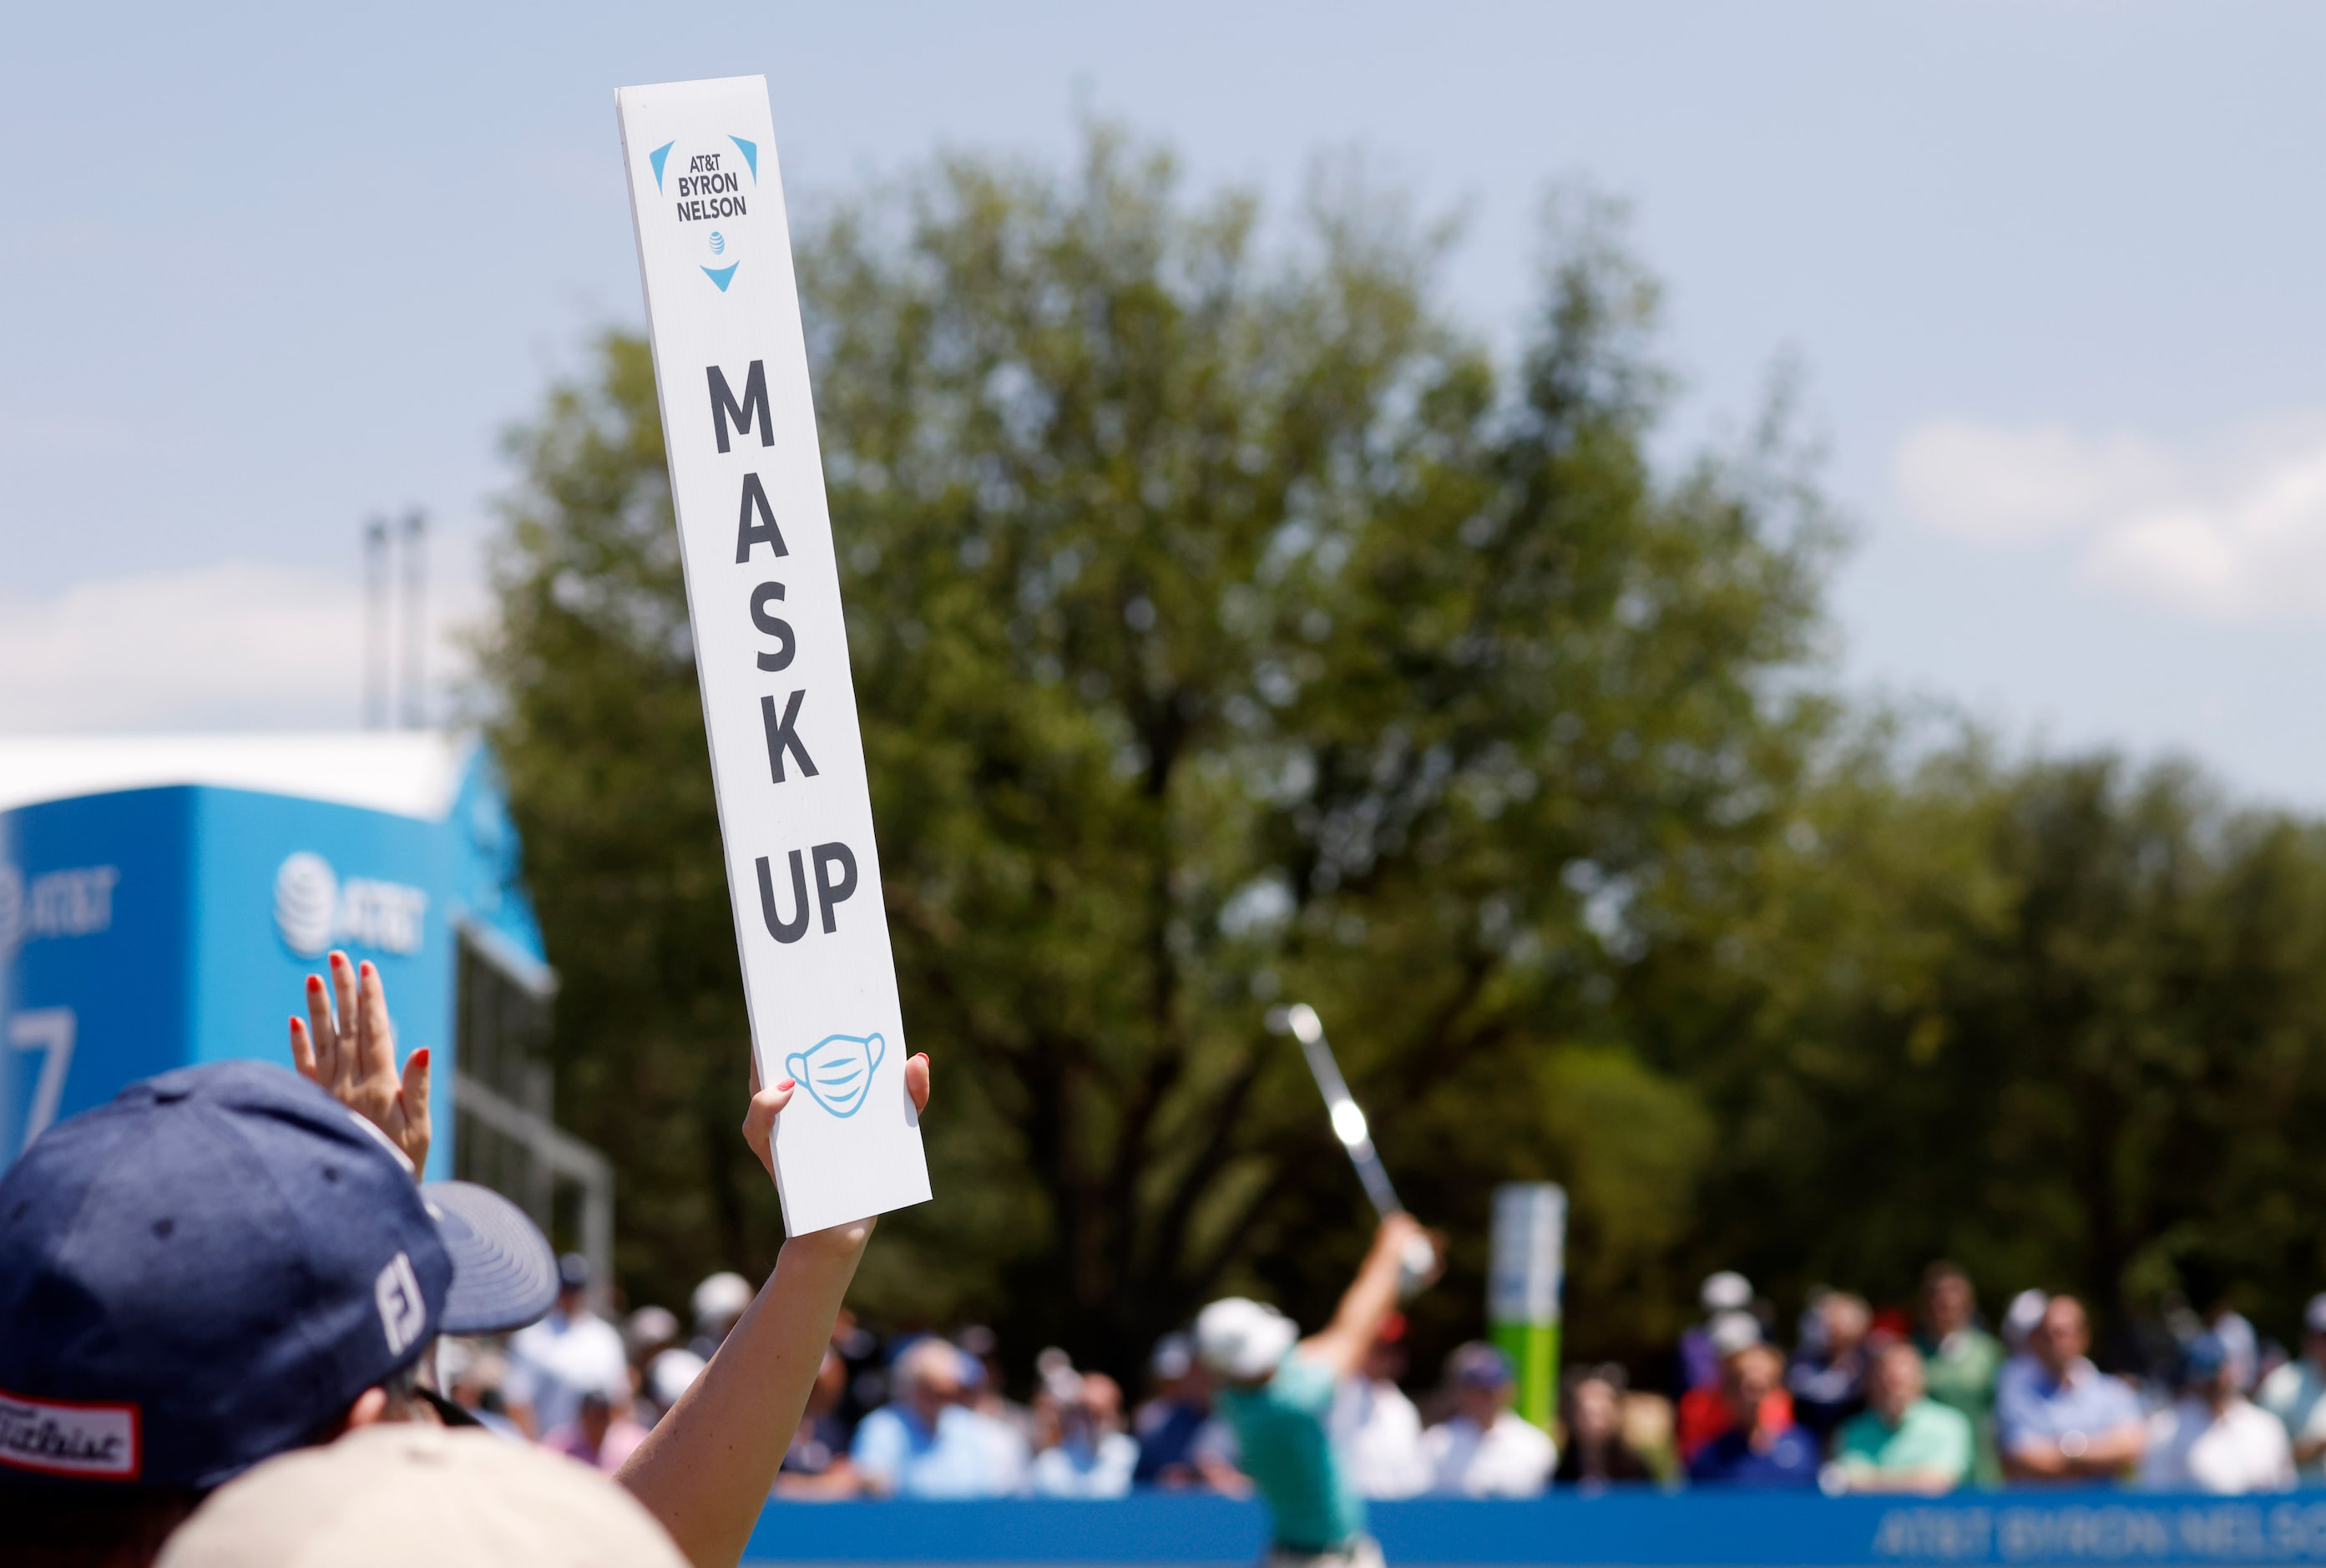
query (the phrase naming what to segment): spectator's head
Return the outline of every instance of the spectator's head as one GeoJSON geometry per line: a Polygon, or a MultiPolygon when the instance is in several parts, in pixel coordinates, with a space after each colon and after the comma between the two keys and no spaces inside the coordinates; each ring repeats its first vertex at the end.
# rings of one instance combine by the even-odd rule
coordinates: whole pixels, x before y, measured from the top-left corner
{"type": "Polygon", "coordinates": [[[1408,1323],[1402,1312],[1391,1312],[1385,1319],[1360,1368],[1360,1376],[1372,1382],[1397,1382],[1402,1378],[1408,1364],[1405,1345],[1408,1323]]]}
{"type": "Polygon", "coordinates": [[[1159,1397],[1169,1398],[1178,1395],[1196,1367],[1192,1340],[1186,1333],[1173,1332],[1164,1336],[1156,1343],[1150,1357],[1149,1370],[1153,1391],[1159,1397]]]}
{"type": "Polygon", "coordinates": [[[2042,1315],[2027,1339],[2027,1349],[2054,1378],[2063,1378],[2089,1349],[2089,1323],[2081,1303],[2074,1297],[2062,1294],[2049,1298],[2042,1315]]]}
{"type": "Polygon", "coordinates": [[[721,1341],[755,1297],[751,1285],[740,1274],[724,1271],[712,1274],[699,1283],[692,1295],[690,1306],[696,1334],[715,1345],[721,1341]]]}
{"type": "Polygon", "coordinates": [[[1271,1306],[1239,1297],[1214,1302],[1201,1311],[1195,1326],[1194,1342],[1198,1359],[1216,1375],[1233,1384],[1250,1386],[1266,1382],[1298,1339],[1298,1330],[1289,1319],[1271,1306]]]}
{"type": "Polygon", "coordinates": [[[618,1484],[570,1460],[481,1432],[405,1426],[370,1429],[332,1447],[276,1458],[219,1493],[170,1545],[163,1568],[300,1568],[314,1563],[370,1566],[419,1560],[433,1568],[483,1568],[519,1562],[540,1568],[578,1568],[613,1562],[645,1568],[683,1568],[684,1559],[652,1516],[618,1484]]]}
{"type": "Polygon", "coordinates": [[[2239,1395],[2238,1369],[2223,1338],[2210,1330],[2197,1336],[2183,1348],[2182,1370],[2184,1385],[2190,1393],[2219,1407],[2224,1406],[2239,1395]]]}
{"type": "Polygon", "coordinates": [[[1967,1272],[1950,1261],[1940,1260],[1927,1266],[1922,1278],[1921,1307],[1924,1329],[1935,1339],[1941,1339],[1971,1325],[1976,1312],[1976,1294],[1967,1272]]]}
{"type": "Polygon", "coordinates": [[[681,1327],[675,1313],[659,1305],[649,1305],[630,1312],[623,1330],[626,1347],[631,1365],[643,1368],[659,1353],[674,1345],[679,1338],[681,1327]]]}
{"type": "Polygon", "coordinates": [[[707,1366],[705,1360],[688,1348],[675,1347],[656,1356],[646,1374],[644,1389],[657,1407],[665,1411],[674,1407],[707,1366]]]}
{"type": "Polygon", "coordinates": [[[592,1451],[601,1450],[613,1421],[612,1401],[603,1390],[591,1390],[581,1399],[577,1415],[577,1425],[592,1451]]]}
{"type": "Polygon", "coordinates": [[[1763,1335],[1760,1321],[1748,1311],[1739,1310],[1719,1312],[1708,1322],[1707,1334],[1714,1351],[1724,1362],[1739,1350],[1763,1342],[1763,1335]]]}
{"type": "Polygon", "coordinates": [[[569,1252],[557,1259],[558,1283],[554,1310],[569,1318],[586,1311],[587,1296],[591,1281],[591,1269],[588,1259],[582,1254],[569,1252]]]}
{"type": "MultiPolygon", "coordinates": [[[[0,1511],[24,1538],[39,1538],[48,1517],[100,1517],[138,1562],[197,1496],[267,1458],[373,1423],[431,1410],[417,1388],[417,1364],[438,1333],[506,1330],[546,1310],[552,1280],[546,1246],[507,1201],[460,1182],[421,1189],[404,1158],[377,1129],[307,1081],[281,1068],[238,1060],[184,1069],[132,1085],[109,1104],[54,1125],[0,1179],[0,1377],[22,1423],[0,1451],[0,1511]],[[537,1255],[500,1252],[512,1238],[537,1249],[537,1255]]],[[[50,1533],[62,1544],[88,1545],[88,1529],[69,1525],[50,1533]]]]}
{"type": "Polygon", "coordinates": [[[823,1356],[816,1378],[811,1389],[805,1413],[809,1419],[821,1418],[838,1409],[846,1393],[848,1383],[847,1366],[835,1349],[827,1345],[823,1356]]]}
{"type": "Polygon", "coordinates": [[[2000,1336],[2007,1349],[2015,1353],[2029,1349],[2029,1342],[2042,1321],[2050,1299],[2042,1291],[2032,1288],[2022,1291],[2013,1298],[2006,1310],[1999,1329],[2000,1336]]]}
{"type": "Polygon", "coordinates": [[[964,1390],[963,1355],[953,1343],[931,1335],[912,1342],[898,1358],[893,1373],[898,1398],[927,1425],[934,1426],[946,1406],[960,1403],[964,1390]]]}
{"type": "Polygon", "coordinates": [[[1107,1374],[1090,1371],[1083,1376],[1079,1403],[1084,1421],[1093,1433],[1103,1434],[1121,1431],[1123,1426],[1123,1400],[1121,1386],[1107,1374]]]}
{"type": "Polygon", "coordinates": [[[1766,1401],[1781,1386],[1783,1372],[1783,1358],[1774,1348],[1756,1341],[1728,1354],[1723,1363],[1723,1393],[1740,1424],[1757,1424],[1766,1401]]]}
{"type": "Polygon", "coordinates": [[[1851,1293],[1827,1290],[1819,1294],[1814,1306],[1819,1339],[1829,1356],[1838,1359],[1855,1351],[1864,1343],[1871,1324],[1871,1310],[1865,1299],[1851,1293]]]}
{"type": "Polygon", "coordinates": [[[1447,1377],[1457,1410],[1483,1428],[1490,1427],[1511,1405],[1514,1392],[1514,1376],[1509,1358],[1495,1346],[1474,1341],[1457,1348],[1447,1359],[1447,1377]]]}
{"type": "Polygon", "coordinates": [[[1902,1421],[1906,1411],[1923,1396],[1927,1384],[1921,1355],[1911,1342],[1893,1340],[1885,1345],[1868,1369],[1865,1386],[1868,1405],[1884,1422],[1894,1427],[1902,1421]]]}
{"type": "Polygon", "coordinates": [[[1705,1316],[1709,1320],[1726,1312],[1749,1311],[1753,1301],[1753,1291],[1748,1280],[1739,1273],[1732,1270],[1723,1270],[1707,1276],[1700,1285],[1699,1302],[1705,1316]]]}
{"type": "Polygon", "coordinates": [[[1594,1449],[1617,1439],[1621,1430],[1621,1401],[1625,1378],[1620,1367],[1610,1366],[1584,1368],[1569,1374],[1565,1384],[1565,1420],[1570,1442],[1594,1449]]]}
{"type": "Polygon", "coordinates": [[[500,1391],[507,1376],[507,1365],[502,1357],[478,1339],[448,1336],[439,1340],[436,1349],[436,1373],[440,1386],[452,1402],[470,1411],[485,1410],[500,1391]]]}
{"type": "Polygon", "coordinates": [[[982,1325],[971,1325],[960,1330],[954,1341],[971,1363],[964,1367],[965,1377],[973,1393],[997,1401],[1001,1398],[1004,1371],[1000,1356],[998,1337],[991,1327],[982,1325]]]}
{"type": "Polygon", "coordinates": [[[2311,1297],[2304,1312],[2304,1354],[2315,1365],[2326,1368],[2326,1292],[2311,1297]]]}

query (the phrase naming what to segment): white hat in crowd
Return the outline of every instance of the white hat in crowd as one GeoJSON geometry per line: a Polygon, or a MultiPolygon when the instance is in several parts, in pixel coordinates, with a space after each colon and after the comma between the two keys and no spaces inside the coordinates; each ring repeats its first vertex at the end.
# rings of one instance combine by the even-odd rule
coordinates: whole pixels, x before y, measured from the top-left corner
{"type": "Polygon", "coordinates": [[[1700,1287],[1700,1305],[1708,1317],[1723,1312],[1743,1311],[1750,1307],[1753,1297],[1752,1288],[1746,1277],[1733,1270],[1721,1270],[1707,1277],[1700,1287]]]}
{"type": "Polygon", "coordinates": [[[1740,1350],[1760,1343],[1763,1339],[1762,1324],[1747,1311],[1733,1310],[1717,1312],[1712,1319],[1707,1329],[1707,1337],[1715,1353],[1724,1359],[1740,1350]]]}
{"type": "Polygon", "coordinates": [[[1186,1333],[1173,1332],[1164,1336],[1156,1345],[1150,1363],[1150,1371],[1156,1378],[1166,1381],[1174,1381],[1187,1375],[1193,1365],[1193,1347],[1189,1338],[1186,1333]]]}
{"type": "Polygon", "coordinates": [[[2049,1304],[2049,1296],[2041,1290],[2031,1288],[2020,1292],[2010,1302],[2000,1325],[2000,1336],[2008,1349],[2015,1353],[2021,1349],[2028,1337],[2042,1320],[2049,1304]]]}
{"type": "Polygon", "coordinates": [[[705,1358],[686,1347],[674,1347],[656,1354],[647,1365],[645,1378],[647,1395],[658,1405],[666,1410],[673,1406],[706,1368],[705,1358]]]}
{"type": "Polygon", "coordinates": [[[1223,1376],[1240,1380],[1261,1377],[1270,1373],[1298,1339],[1298,1327],[1276,1308],[1238,1296],[1217,1301],[1205,1307],[1196,1320],[1194,1337],[1196,1354],[1205,1364],[1223,1376]]]}
{"type": "Polygon", "coordinates": [[[756,1293],[743,1276],[731,1272],[720,1272],[705,1278],[696,1286],[691,1300],[692,1313],[698,1328],[729,1325],[749,1307],[756,1293]]]}
{"type": "Polygon", "coordinates": [[[484,1431],[385,1423],[363,1428],[327,1445],[294,1451],[261,1464],[214,1493],[168,1542],[156,1568],[299,1568],[323,1563],[337,1568],[408,1568],[417,1554],[433,1568],[684,1568],[685,1560],[656,1521],[627,1491],[591,1468],[484,1431]]]}

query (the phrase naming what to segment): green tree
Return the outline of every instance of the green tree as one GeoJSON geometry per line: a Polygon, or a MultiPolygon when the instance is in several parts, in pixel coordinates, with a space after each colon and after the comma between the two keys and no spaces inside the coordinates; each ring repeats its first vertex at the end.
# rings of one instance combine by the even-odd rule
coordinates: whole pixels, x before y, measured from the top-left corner
{"type": "MultiPolygon", "coordinates": [[[[1457,1231],[1456,1283],[1423,1309],[1437,1337],[1475,1329],[1489,1186],[1550,1175],[1574,1189],[1579,1283],[1630,1306],[1626,1332],[1658,1333],[1712,1124],[1692,1088],[1649,1065],[1621,1031],[1624,981],[1665,936],[1655,889],[1726,890],[1774,831],[1828,711],[1805,685],[1828,535],[1811,493],[1756,451],[1660,481],[1645,453],[1664,388],[1645,352],[1655,289],[1619,247],[1611,211],[1585,203],[1556,233],[1523,361],[1505,374],[1433,299],[1439,240],[1360,191],[1326,194],[1288,245],[1267,247],[1250,196],[1187,199],[1168,158],[1099,131],[1073,176],[956,158],[893,197],[841,207],[799,243],[825,461],[908,1030],[935,1059],[942,1108],[928,1123],[940,1199],[885,1226],[861,1299],[894,1315],[993,1314],[1020,1348],[1052,1340],[1120,1367],[1211,1292],[1242,1284],[1321,1311],[1365,1234],[1360,1199],[1294,1050],[1262,1028],[1268,1003],[1301,996],[1319,1005],[1411,1202],[1457,1231]]],[[[569,980],[558,1013],[562,1114],[615,1153],[624,1175],[626,1277],[661,1294],[721,1258],[763,1258],[766,1199],[733,1138],[744,1039],[650,385],[636,341],[619,337],[515,443],[526,470],[502,565],[496,728],[552,953],[569,980]]]]}
{"type": "Polygon", "coordinates": [[[2326,1190],[2303,1134],[2326,1110],[2326,832],[2284,814],[2234,810],[2185,763],[2139,771],[2111,754],[2006,765],[1976,738],[1907,767],[1878,742],[1833,768],[1796,799],[1797,825],[1770,856],[1760,888],[1715,920],[1704,945],[1667,944],[1643,969],[1693,966],[1693,983],[1642,972],[1641,1033],[1662,1040],[1648,1055],[1698,1088],[1722,1131],[1694,1238],[1698,1261],[1731,1261],[1787,1297],[1822,1279],[1903,1298],[1931,1256],[1958,1257],[1997,1293],[2030,1284],[2080,1292],[2119,1335],[2175,1289],[2203,1305],[2226,1291],[2289,1339],[2326,1260],[2312,1220],[2326,1190]],[[1661,1026],[1643,1018],[1684,991],[1723,1020],[1661,1026]]]}

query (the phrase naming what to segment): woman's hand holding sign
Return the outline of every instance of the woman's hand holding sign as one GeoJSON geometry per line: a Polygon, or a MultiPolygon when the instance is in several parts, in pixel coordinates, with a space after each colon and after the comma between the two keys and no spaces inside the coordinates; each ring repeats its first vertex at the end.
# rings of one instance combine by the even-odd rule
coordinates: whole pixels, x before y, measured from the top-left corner
{"type": "MultiPolygon", "coordinates": [[[[727,1568],[740,1559],[799,1422],[845,1294],[876,1222],[869,1217],[788,1238],[779,1254],[776,1272],[723,1341],[711,1363],[621,1469],[617,1478],[656,1517],[698,1568],[727,1568]]],[[[748,1145],[773,1176],[775,1126],[800,1087],[789,1078],[763,1087],[754,1061],[751,1100],[741,1129],[748,1145]]],[[[928,1056],[916,1053],[904,1066],[904,1086],[916,1114],[926,1109],[931,1090],[928,1056]]]]}
{"type": "Polygon", "coordinates": [[[425,1047],[412,1053],[399,1075],[395,1064],[394,1035],[379,972],[368,960],[357,966],[336,949],[328,956],[332,985],[328,992],[321,976],[306,977],[307,1022],[293,1015],[290,1021],[291,1050],[296,1070],[379,1128],[411,1162],[416,1180],[424,1170],[433,1135],[429,1113],[430,1053],[425,1047]]]}
{"type": "MultiPolygon", "coordinates": [[[[741,1130],[748,1145],[774,1179],[776,1169],[772,1145],[776,1120],[798,1091],[795,1082],[787,1077],[770,1087],[763,1087],[755,1057],[750,1066],[750,1102],[741,1130]]],[[[917,1115],[925,1111],[930,1095],[930,1062],[926,1052],[910,1056],[904,1068],[905,1087],[917,1115]]],[[[870,1221],[863,1227],[869,1236],[870,1221]]]]}

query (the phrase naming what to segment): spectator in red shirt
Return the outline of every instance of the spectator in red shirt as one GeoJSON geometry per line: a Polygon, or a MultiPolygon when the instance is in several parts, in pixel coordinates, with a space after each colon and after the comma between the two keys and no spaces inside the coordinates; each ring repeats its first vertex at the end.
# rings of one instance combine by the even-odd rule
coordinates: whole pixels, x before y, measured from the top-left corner
{"type": "MultiPolygon", "coordinates": [[[[1738,1411],[1728,1391],[1731,1385],[1725,1377],[1722,1385],[1689,1389],[1681,1397],[1677,1409],[1675,1440],[1683,1466],[1692,1461],[1699,1451],[1733,1428],[1755,1417],[1769,1431],[1791,1428],[1793,1421],[1792,1399],[1780,1383],[1757,1396],[1762,1408],[1756,1412],[1738,1411]]],[[[1726,1366],[1742,1350],[1763,1343],[1760,1323],[1751,1313],[1740,1310],[1718,1314],[1707,1328],[1707,1338],[1726,1366]]]]}

